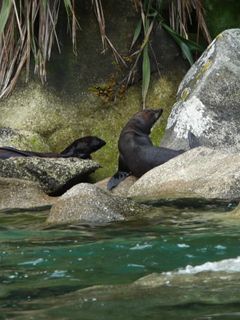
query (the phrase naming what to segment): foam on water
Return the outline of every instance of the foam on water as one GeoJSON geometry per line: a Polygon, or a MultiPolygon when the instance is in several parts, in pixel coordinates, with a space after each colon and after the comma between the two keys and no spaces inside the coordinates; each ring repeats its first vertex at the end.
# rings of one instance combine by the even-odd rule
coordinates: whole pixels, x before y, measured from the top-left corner
{"type": "Polygon", "coordinates": [[[217,272],[221,271],[222,272],[240,272],[240,255],[239,257],[231,259],[226,259],[216,262],[207,262],[201,265],[195,266],[188,265],[184,268],[177,271],[177,274],[195,274],[201,272],[208,271],[217,272]]]}
{"type": "Polygon", "coordinates": [[[34,260],[29,261],[21,262],[23,263],[18,263],[18,265],[30,265],[35,266],[45,261],[44,260],[43,258],[39,258],[34,260]]]}

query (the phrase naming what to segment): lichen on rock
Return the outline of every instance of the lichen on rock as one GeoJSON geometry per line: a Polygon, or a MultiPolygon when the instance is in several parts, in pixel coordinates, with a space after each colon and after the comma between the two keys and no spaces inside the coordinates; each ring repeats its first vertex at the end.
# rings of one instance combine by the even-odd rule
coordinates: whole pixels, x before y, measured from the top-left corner
{"type": "Polygon", "coordinates": [[[110,193],[99,188],[97,186],[86,183],[80,183],[69,190],[58,199],[51,209],[47,222],[53,224],[77,223],[98,224],[104,224],[115,221],[120,221],[134,217],[144,213],[146,209],[146,206],[140,205],[129,199],[124,198],[111,195],[110,193]]]}
{"type": "Polygon", "coordinates": [[[240,107],[240,67],[239,63],[240,39],[240,29],[231,29],[225,31],[212,42],[202,55],[195,63],[187,73],[179,86],[177,97],[179,98],[174,105],[172,111],[168,120],[167,129],[160,146],[176,149],[186,149],[188,146],[187,135],[189,130],[199,138],[202,145],[223,149],[229,149],[232,151],[240,151],[240,135],[238,129],[240,125],[239,109],[240,107]]]}
{"type": "Polygon", "coordinates": [[[18,157],[16,158],[11,158],[3,160],[0,160],[0,176],[6,178],[13,178],[27,180],[37,182],[43,191],[49,194],[57,194],[62,192],[78,182],[85,181],[87,176],[99,168],[99,164],[91,160],[84,160],[76,158],[50,158],[28,157],[18,157]]]}

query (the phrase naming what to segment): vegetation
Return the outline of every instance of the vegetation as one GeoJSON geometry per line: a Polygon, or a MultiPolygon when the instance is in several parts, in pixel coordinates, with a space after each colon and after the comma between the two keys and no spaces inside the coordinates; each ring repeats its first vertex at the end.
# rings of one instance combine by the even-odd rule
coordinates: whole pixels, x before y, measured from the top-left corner
{"type": "MultiPolygon", "coordinates": [[[[1,0],[0,23],[0,98],[7,95],[12,91],[24,66],[26,70],[26,82],[29,77],[30,63],[32,56],[35,63],[35,70],[42,82],[46,82],[46,62],[50,59],[53,45],[55,39],[59,52],[61,51],[56,32],[56,25],[58,21],[59,11],[61,0],[21,0],[17,1],[13,0],[1,0]]],[[[71,31],[73,42],[73,47],[75,50],[76,28],[77,22],[75,17],[73,5],[74,1],[68,0],[64,0],[64,2],[67,14],[72,18],[71,31]]]]}
{"type": "MultiPolygon", "coordinates": [[[[47,77],[47,62],[51,57],[54,42],[61,53],[56,27],[59,19],[60,4],[64,3],[64,7],[68,17],[70,33],[72,38],[73,51],[77,53],[76,42],[76,33],[79,26],[77,19],[76,4],[76,0],[21,0],[17,1],[13,0],[0,0],[0,99],[10,93],[13,89],[24,67],[26,71],[26,81],[28,81],[31,63],[33,59],[34,71],[44,84],[47,77]]],[[[191,65],[193,62],[193,52],[202,48],[198,45],[200,32],[209,43],[211,41],[204,18],[203,0],[132,0],[133,4],[133,9],[139,14],[139,21],[136,27],[133,37],[129,55],[131,59],[125,60],[114,46],[106,33],[104,12],[103,8],[104,0],[92,0],[93,9],[97,19],[101,36],[102,44],[104,51],[108,47],[112,49],[116,62],[129,68],[128,76],[123,80],[128,84],[133,80],[136,67],[139,62],[142,61],[142,101],[144,109],[150,81],[150,61],[149,54],[152,49],[150,40],[151,34],[155,27],[160,24],[172,37],[180,47],[183,54],[191,65]],[[196,37],[195,41],[191,41],[190,37],[189,26],[194,25],[198,26],[195,31],[196,37]]]]}
{"type": "Polygon", "coordinates": [[[172,37],[180,47],[184,57],[188,60],[190,64],[193,64],[193,59],[192,52],[197,50],[201,52],[201,48],[197,43],[199,39],[200,30],[201,31],[209,43],[211,40],[204,18],[204,10],[202,0],[171,0],[167,1],[159,0],[134,0],[136,10],[138,10],[140,14],[140,20],[136,28],[131,47],[132,48],[138,39],[143,33],[143,39],[139,49],[132,54],[132,55],[136,56],[133,66],[129,74],[129,80],[134,70],[136,65],[140,57],[142,56],[142,96],[143,108],[145,107],[146,97],[150,81],[150,64],[149,51],[152,50],[150,41],[149,41],[151,33],[154,28],[154,26],[160,24],[172,37]],[[193,18],[194,16],[197,23],[196,38],[197,42],[194,42],[189,39],[189,33],[188,31],[189,23],[192,24],[193,18]],[[168,18],[167,22],[163,14],[166,7],[168,5],[168,18]]]}

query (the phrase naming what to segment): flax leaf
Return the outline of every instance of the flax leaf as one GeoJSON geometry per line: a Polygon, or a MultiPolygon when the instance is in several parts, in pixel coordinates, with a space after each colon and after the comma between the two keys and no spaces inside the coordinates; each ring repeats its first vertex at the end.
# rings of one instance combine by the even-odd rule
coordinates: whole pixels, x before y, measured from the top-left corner
{"type": "Polygon", "coordinates": [[[10,0],[4,0],[6,1],[2,1],[2,5],[0,15],[0,36],[3,32],[8,19],[12,5],[12,1],[10,0]]]}
{"type": "Polygon", "coordinates": [[[133,38],[130,49],[131,50],[134,45],[139,37],[141,32],[142,26],[142,21],[140,20],[137,25],[135,30],[133,38]]]}
{"type": "Polygon", "coordinates": [[[143,50],[143,55],[142,72],[142,94],[143,108],[145,108],[146,104],[146,98],[149,86],[150,80],[150,76],[151,72],[149,54],[148,49],[148,45],[146,45],[143,50]]]}

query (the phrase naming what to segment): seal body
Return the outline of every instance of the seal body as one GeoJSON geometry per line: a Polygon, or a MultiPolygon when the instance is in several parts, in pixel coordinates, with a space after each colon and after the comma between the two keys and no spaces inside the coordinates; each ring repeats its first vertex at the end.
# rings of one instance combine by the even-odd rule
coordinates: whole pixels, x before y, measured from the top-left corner
{"type": "Polygon", "coordinates": [[[60,153],[45,153],[21,150],[16,149],[12,147],[0,147],[0,159],[7,159],[11,157],[33,157],[56,158],[61,158],[76,157],[84,159],[90,159],[92,153],[103,147],[106,143],[105,141],[97,137],[93,136],[89,136],[87,137],[83,137],[76,140],[60,153]]]}
{"type": "MultiPolygon", "coordinates": [[[[186,150],[174,150],[166,148],[153,146],[152,142],[149,135],[153,126],[160,117],[163,111],[162,109],[153,110],[151,109],[146,109],[137,113],[130,119],[122,130],[118,141],[119,157],[118,171],[114,175],[108,182],[108,189],[110,190],[116,186],[129,175],[131,174],[137,177],[141,176],[148,171],[157,166],[158,166],[183,153],[186,150]]],[[[194,136],[190,132],[192,148],[195,141],[194,136]]]]}

